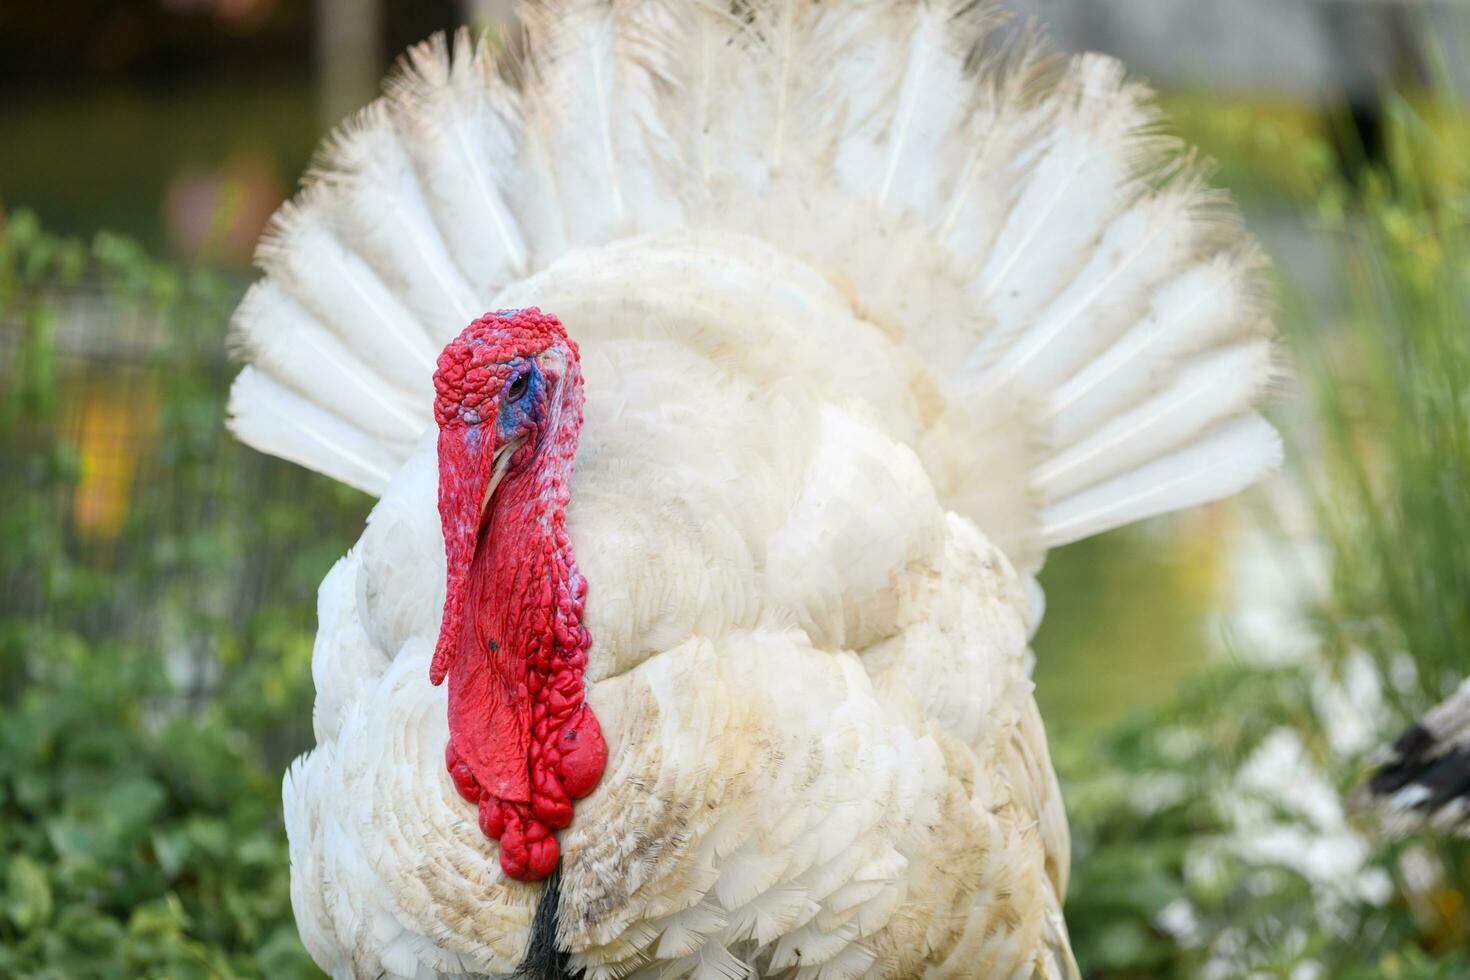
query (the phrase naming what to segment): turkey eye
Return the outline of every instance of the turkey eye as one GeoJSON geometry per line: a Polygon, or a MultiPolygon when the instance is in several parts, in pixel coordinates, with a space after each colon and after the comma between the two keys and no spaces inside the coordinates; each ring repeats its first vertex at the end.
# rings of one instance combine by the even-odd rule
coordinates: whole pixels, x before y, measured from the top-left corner
{"type": "Polygon", "coordinates": [[[510,385],[505,396],[507,403],[515,403],[522,399],[526,393],[528,388],[528,374],[522,374],[510,385]]]}

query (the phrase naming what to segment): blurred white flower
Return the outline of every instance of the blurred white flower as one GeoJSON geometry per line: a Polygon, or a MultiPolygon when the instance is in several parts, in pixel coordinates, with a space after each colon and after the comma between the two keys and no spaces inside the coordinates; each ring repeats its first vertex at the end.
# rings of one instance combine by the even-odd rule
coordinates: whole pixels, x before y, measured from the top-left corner
{"type": "Polygon", "coordinates": [[[1370,842],[1348,824],[1340,794],[1311,757],[1298,731],[1284,726],[1274,730],[1240,768],[1231,791],[1221,797],[1235,831],[1227,846],[1230,852],[1253,863],[1290,868],[1311,883],[1319,911],[1327,918],[1346,902],[1359,901],[1382,906],[1392,894],[1392,883],[1385,871],[1370,864],[1370,842]]]}

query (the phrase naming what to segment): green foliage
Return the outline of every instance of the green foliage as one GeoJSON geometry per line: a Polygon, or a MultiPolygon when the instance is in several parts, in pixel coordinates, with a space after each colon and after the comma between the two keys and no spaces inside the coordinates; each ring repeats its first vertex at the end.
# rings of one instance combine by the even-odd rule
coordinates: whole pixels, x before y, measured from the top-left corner
{"type": "Polygon", "coordinates": [[[1334,800],[1357,780],[1358,767],[1335,758],[1323,738],[1327,723],[1319,711],[1318,678],[1310,668],[1230,665],[1199,678],[1173,705],[1138,716],[1099,739],[1060,746],[1056,759],[1062,772],[1073,836],[1073,879],[1066,908],[1077,957],[1090,976],[1114,978],[1175,977],[1460,977],[1470,970],[1470,948],[1427,934],[1424,909],[1407,899],[1398,857],[1403,845],[1388,845],[1355,861],[1354,831],[1333,813],[1293,799],[1315,791],[1283,771],[1281,787],[1266,787],[1243,773],[1279,756],[1269,753],[1269,743],[1301,744],[1305,759],[1325,777],[1319,789],[1334,800]],[[1290,854],[1323,848],[1339,856],[1295,861],[1290,854]]]}
{"type": "MultiPolygon", "coordinates": [[[[1222,810],[1222,791],[1230,788],[1235,769],[1277,723],[1289,722],[1300,699],[1301,676],[1240,670],[1209,676],[1193,685],[1174,705],[1124,723],[1101,740],[1058,747],[1057,764],[1067,778],[1066,792],[1073,835],[1074,875],[1068,902],[1069,923],[1079,959],[1085,966],[1110,976],[1191,976],[1201,952],[1181,946],[1160,925],[1166,909],[1184,899],[1216,914],[1246,899],[1240,866],[1218,867],[1206,882],[1190,882],[1189,860],[1230,832],[1229,818],[1222,810]]],[[[1281,896],[1301,901],[1305,888],[1294,880],[1281,896]]]]}
{"type": "Polygon", "coordinates": [[[1374,754],[1333,749],[1322,695],[1355,658],[1369,664],[1382,698],[1383,741],[1453,689],[1470,668],[1470,372],[1470,241],[1464,219],[1470,204],[1469,133],[1461,116],[1389,100],[1387,160],[1348,177],[1322,168],[1332,155],[1321,132],[1209,103],[1189,114],[1196,131],[1214,130],[1242,148],[1221,171],[1248,191],[1289,201],[1329,235],[1343,276],[1339,295],[1323,305],[1289,292],[1283,317],[1298,378],[1288,457],[1314,505],[1314,539],[1328,547],[1328,588],[1304,611],[1320,638],[1323,662],[1287,668],[1231,665],[1208,674],[1174,704],[1143,714],[1099,737],[1069,739],[1056,748],[1074,834],[1074,874],[1067,913],[1080,963],[1094,977],[1221,977],[1444,978],[1470,976],[1470,846],[1427,833],[1405,841],[1379,842],[1369,821],[1337,825],[1292,800],[1306,785],[1254,797],[1249,761],[1273,739],[1296,745],[1335,801],[1363,779],[1374,754]],[[1343,863],[1358,868],[1346,883],[1252,846],[1280,834],[1306,851],[1332,835],[1360,840],[1364,852],[1343,863]],[[1389,889],[1354,888],[1377,879],[1389,889]]]}
{"type": "MultiPolygon", "coordinates": [[[[1314,493],[1318,527],[1332,554],[1330,590],[1314,613],[1326,652],[1338,662],[1359,651],[1375,663],[1397,727],[1405,726],[1454,690],[1470,671],[1470,438],[1470,239],[1465,220],[1470,198],[1469,134],[1459,105],[1419,108],[1403,98],[1388,102],[1388,159],[1365,176],[1357,217],[1338,226],[1351,303],[1343,322],[1330,331],[1304,317],[1293,339],[1312,395],[1316,467],[1301,476],[1314,493]]],[[[1422,940],[1438,947],[1470,948],[1470,845],[1428,833],[1417,842],[1447,872],[1432,895],[1411,895],[1425,905],[1422,940]]]]}
{"type": "Polygon", "coordinates": [[[278,787],[285,762],[308,743],[314,587],[360,526],[364,500],[237,446],[223,429],[224,325],[236,284],[152,261],[126,239],[104,234],[89,243],[47,235],[28,211],[16,211],[0,230],[0,335],[11,356],[0,360],[0,496],[0,919],[0,975],[21,977],[314,976],[292,921],[278,787]]]}
{"type": "Polygon", "coordinates": [[[1239,198],[1283,204],[1290,207],[1315,206],[1338,201],[1336,154],[1327,140],[1328,123],[1316,107],[1299,102],[1223,98],[1215,90],[1169,93],[1161,101],[1171,129],[1189,144],[1207,149],[1216,169],[1217,179],[1239,198]]]}
{"type": "Polygon", "coordinates": [[[1470,484],[1470,237],[1464,224],[1470,189],[1464,126],[1436,124],[1404,100],[1390,103],[1389,162],[1365,177],[1360,208],[1338,226],[1350,302],[1344,323],[1326,326],[1309,316],[1296,320],[1295,346],[1312,394],[1318,466],[1303,473],[1317,496],[1319,523],[1334,553],[1332,592],[1320,612],[1321,627],[1336,653],[1362,648],[1374,658],[1387,679],[1406,652],[1417,671],[1412,685],[1392,684],[1389,691],[1406,719],[1447,695],[1466,673],[1470,636],[1470,484]]]}

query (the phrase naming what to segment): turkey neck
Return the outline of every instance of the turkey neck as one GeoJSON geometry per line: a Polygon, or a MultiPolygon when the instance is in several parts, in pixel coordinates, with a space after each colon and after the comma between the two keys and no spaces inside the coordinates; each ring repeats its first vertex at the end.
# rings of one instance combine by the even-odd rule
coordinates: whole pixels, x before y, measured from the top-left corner
{"type": "Polygon", "coordinates": [[[591,791],[602,771],[605,752],[595,718],[584,702],[583,672],[591,636],[581,624],[586,586],[576,564],[564,517],[583,407],[581,385],[574,361],[561,383],[544,432],[532,435],[516,453],[532,457],[510,471],[495,492],[470,570],[467,618],[449,674],[449,766],[461,793],[479,803],[481,829],[502,843],[502,865],[514,877],[541,877],[554,869],[557,845],[550,832],[572,822],[572,800],[591,791]]]}

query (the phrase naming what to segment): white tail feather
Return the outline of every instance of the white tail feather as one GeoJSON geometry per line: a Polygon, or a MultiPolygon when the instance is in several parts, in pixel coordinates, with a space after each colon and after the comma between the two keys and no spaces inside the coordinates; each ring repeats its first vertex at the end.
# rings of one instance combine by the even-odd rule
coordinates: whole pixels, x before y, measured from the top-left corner
{"type": "Polygon", "coordinates": [[[1126,309],[1144,296],[1148,290],[1189,254],[1189,223],[1174,220],[1176,211],[1188,208],[1189,191],[1161,199],[1146,199],[1112,220],[1099,239],[1086,265],[1020,336],[996,366],[1003,377],[1022,375],[1034,384],[1051,387],[1093,359],[1119,309],[1126,309]]]}
{"type": "Polygon", "coordinates": [[[1258,401],[1271,375],[1271,349],[1269,341],[1261,340],[1218,351],[1189,362],[1172,384],[1134,409],[1116,417],[1091,436],[1069,447],[1038,468],[1034,478],[1048,500],[1060,500],[1096,483],[1139,466],[1194,439],[1220,421],[1250,409],[1258,401]]]}
{"type": "Polygon", "coordinates": [[[1281,454],[1280,434],[1260,416],[1252,415],[1229,422],[1180,450],[1047,507],[1042,516],[1041,537],[1046,548],[1056,547],[1151,516],[1216,500],[1236,493],[1279,465],[1281,454]]]}
{"type": "Polygon", "coordinates": [[[261,261],[274,281],[342,338],[357,347],[361,356],[393,386],[428,391],[432,368],[439,352],[423,328],[395,293],[359,255],[347,247],[332,226],[328,212],[309,196],[301,207],[284,209],[276,218],[276,232],[261,245],[261,261]]]}
{"type": "Polygon", "coordinates": [[[450,244],[459,270],[479,295],[491,295],[508,281],[530,271],[528,248],[520,227],[508,204],[507,171],[501,164],[512,156],[516,147],[515,118],[506,93],[491,79],[489,59],[475,58],[467,34],[457,35],[452,59],[441,35],[410,52],[404,73],[389,90],[396,104],[412,110],[398,112],[395,118],[404,128],[405,142],[417,168],[424,176],[424,188],[437,222],[450,244]]]}
{"type": "Polygon", "coordinates": [[[374,103],[338,135],[333,152],[339,169],[327,177],[323,185],[340,190],[329,199],[345,234],[418,319],[439,348],[453,335],[453,328],[434,330],[429,325],[465,323],[484,312],[480,305],[490,297],[477,297],[461,275],[435,223],[417,173],[386,111],[387,102],[374,103]]]}
{"type": "Polygon", "coordinates": [[[970,362],[978,367],[990,352],[1008,348],[1014,335],[1029,326],[1047,301],[1058,294],[1085,263],[1115,210],[1136,193],[1137,158],[1146,142],[1142,136],[1152,119],[1140,104],[1141,95],[1123,82],[1121,67],[1110,59],[1088,55],[1078,60],[1058,88],[1057,104],[1039,147],[1027,147],[1020,159],[1008,163],[1027,167],[1004,224],[974,284],[974,293],[994,311],[999,329],[970,362]]]}
{"type": "Polygon", "coordinates": [[[424,429],[426,411],[397,390],[381,383],[381,377],[335,334],[325,328],[271,279],[254,285],[237,313],[238,336],[249,345],[248,355],[258,369],[328,412],[355,407],[354,416],[365,433],[392,442],[412,442],[424,429]]]}
{"type": "Polygon", "coordinates": [[[1243,256],[1226,254],[1184,271],[1154,292],[1148,311],[1109,348],[1056,388],[1051,402],[1054,435],[1059,443],[1067,444],[1157,384],[1170,364],[1185,354],[1214,345],[1230,335],[1261,331],[1250,319],[1262,315],[1253,309],[1257,301],[1248,291],[1248,278],[1259,262],[1251,252],[1243,256]]]}
{"type": "Polygon", "coordinates": [[[408,451],[393,443],[377,440],[346,423],[335,414],[301,397],[254,367],[247,367],[237,378],[232,389],[229,407],[232,430],[247,445],[296,463],[328,473],[348,485],[375,494],[383,491],[399,464],[399,454],[408,451]]]}

